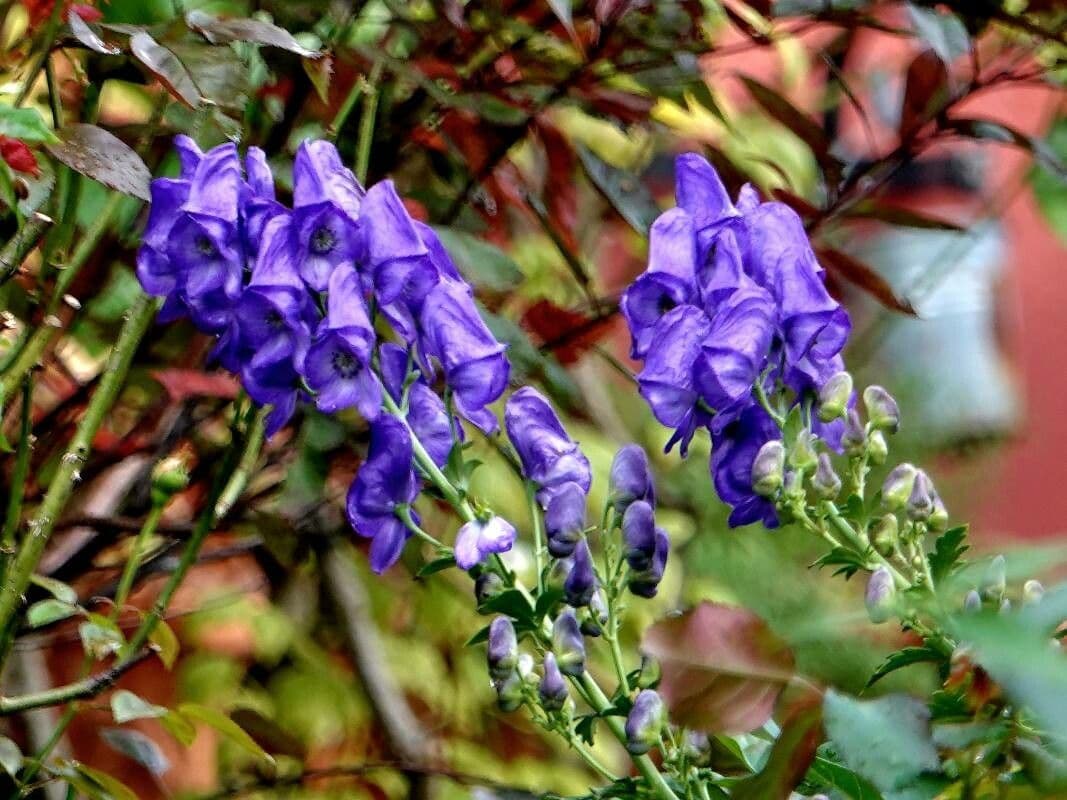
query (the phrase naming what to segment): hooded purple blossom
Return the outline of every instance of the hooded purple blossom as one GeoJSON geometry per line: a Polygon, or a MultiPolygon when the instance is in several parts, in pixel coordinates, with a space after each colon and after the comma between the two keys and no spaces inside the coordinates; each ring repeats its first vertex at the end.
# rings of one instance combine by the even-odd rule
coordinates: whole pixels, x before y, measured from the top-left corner
{"type": "Polygon", "coordinates": [[[508,436],[519,455],[525,476],[539,487],[537,497],[543,508],[547,507],[553,496],[568,482],[573,482],[587,493],[591,484],[591,473],[589,461],[566,432],[554,410],[544,396],[531,387],[524,387],[510,397],[505,408],[505,424],[508,436]]]}
{"type": "Polygon", "coordinates": [[[622,534],[625,547],[624,554],[631,569],[641,571],[648,569],[651,564],[655,551],[655,533],[656,529],[653,509],[646,501],[635,501],[625,512],[622,523],[622,534]]]}
{"type": "Polygon", "coordinates": [[[656,527],[654,533],[652,557],[647,567],[641,570],[631,572],[628,582],[628,588],[633,594],[647,599],[655,596],[664,574],[670,549],[670,538],[664,529],[656,527]]]}
{"type": "Polygon", "coordinates": [[[371,369],[371,358],[374,348],[375,336],[362,295],[359,276],[352,267],[338,266],[330,276],[327,313],[319,328],[305,360],[305,373],[308,384],[316,393],[316,403],[319,409],[327,413],[333,413],[345,408],[356,407],[365,419],[372,421],[378,417],[382,400],[380,383],[371,369]]]}
{"type": "Polygon", "coordinates": [[[373,570],[379,574],[396,562],[410,533],[396,514],[397,505],[412,503],[419,493],[419,485],[412,467],[413,451],[410,437],[405,425],[394,418],[383,416],[371,427],[371,439],[367,459],[361,466],[349,491],[347,499],[347,516],[354,530],[361,536],[372,539],[370,550],[370,563],[373,570]]]}
{"type": "Polygon", "coordinates": [[[555,655],[548,651],[543,658],[543,676],[540,682],[538,690],[542,707],[550,711],[558,710],[562,708],[568,696],[568,692],[566,682],[558,666],[555,655]]]}
{"type": "Polygon", "coordinates": [[[583,538],[578,541],[573,553],[573,563],[570,571],[564,583],[564,599],[570,606],[579,607],[588,605],[598,585],[593,563],[592,555],[586,540],[583,538]]]}
{"type": "Polygon", "coordinates": [[[243,356],[242,381],[250,397],[260,404],[272,404],[274,408],[267,422],[267,436],[280,429],[291,416],[302,391],[300,384],[310,340],[309,316],[311,312],[306,291],[289,256],[288,239],[290,222],[288,216],[278,216],[271,220],[264,233],[264,241],[249,285],[241,297],[235,316],[236,332],[227,333],[234,338],[232,347],[243,356]]]}
{"type": "Polygon", "coordinates": [[[295,157],[293,167],[293,216],[292,243],[296,265],[299,273],[308,286],[317,291],[325,290],[334,268],[342,264],[353,265],[359,258],[359,215],[365,192],[350,170],[345,167],[334,145],[324,140],[302,141],[295,157]]]}
{"type": "Polygon", "coordinates": [[[753,467],[757,454],[765,443],[781,436],[776,424],[762,408],[755,404],[748,407],[739,418],[724,428],[713,440],[713,448],[710,467],[715,487],[720,499],[734,507],[728,520],[731,527],[761,522],[768,528],[777,528],[778,522],[773,503],[757,494],[753,487],[753,467]]]}
{"type": "Polygon", "coordinates": [[[640,500],[647,501],[650,505],[655,505],[655,491],[647,454],[643,448],[635,444],[629,444],[619,449],[614,458],[610,470],[610,492],[616,511],[621,514],[635,501],[640,500]]]}
{"type": "Polygon", "coordinates": [[[516,538],[516,531],[512,525],[499,516],[493,516],[485,521],[475,519],[464,524],[457,533],[454,550],[456,564],[462,569],[467,570],[482,562],[491,554],[497,554],[510,550],[516,538]]]}
{"type": "Polygon", "coordinates": [[[572,554],[586,526],[587,495],[580,485],[571,480],[558,486],[548,501],[544,516],[547,538],[547,546],[551,555],[556,558],[568,557],[572,554]]]}
{"type": "Polygon", "coordinates": [[[367,269],[372,280],[377,301],[383,306],[389,306],[398,302],[415,311],[421,308],[423,300],[439,279],[438,268],[419,228],[408,213],[396,191],[392,181],[386,180],[370,188],[367,193],[361,211],[361,223],[367,269]]]}
{"type": "Polygon", "coordinates": [[[460,414],[488,434],[499,428],[496,417],[487,407],[502,395],[507,385],[510,368],[505,352],[505,346],[496,340],[479,314],[469,285],[453,280],[441,280],[425,299],[421,315],[422,345],[425,356],[436,358],[442,365],[447,383],[452,392],[456,408],[460,414]]]}
{"type": "MultiPolygon", "coordinates": [[[[409,425],[437,466],[441,467],[445,465],[454,444],[464,440],[463,428],[455,417],[449,418],[444,402],[430,387],[421,375],[408,388],[408,408],[406,418],[409,425]]],[[[401,402],[409,365],[408,351],[393,343],[384,343],[379,350],[379,364],[385,388],[397,403],[401,402]]]]}

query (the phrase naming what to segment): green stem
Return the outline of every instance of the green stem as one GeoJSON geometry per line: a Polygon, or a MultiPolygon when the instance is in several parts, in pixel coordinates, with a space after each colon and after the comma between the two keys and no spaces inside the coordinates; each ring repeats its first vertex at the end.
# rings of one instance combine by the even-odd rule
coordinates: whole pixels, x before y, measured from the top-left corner
{"type": "Polygon", "coordinates": [[[66,3],[54,3],[51,15],[43,36],[44,47],[35,57],[27,71],[22,85],[13,103],[14,107],[20,107],[26,101],[39,73],[49,57],[61,20],[62,9],[66,8],[66,3]]]}
{"type": "Polygon", "coordinates": [[[544,571],[543,554],[545,546],[545,536],[542,512],[536,498],[536,488],[532,482],[526,481],[526,490],[528,505],[531,515],[534,537],[534,546],[535,566],[539,593],[544,592],[543,569],[544,571]]]}
{"type": "Polygon", "coordinates": [[[90,400],[65,453],[60,462],[38,511],[21,543],[13,564],[5,576],[0,592],[0,625],[6,632],[0,651],[0,664],[4,660],[12,639],[16,616],[22,603],[22,599],[56,524],[80,477],[80,469],[89,456],[95,436],[115,402],[123,385],[138,347],[156,313],[156,301],[142,294],[129,312],[100,379],[99,385],[90,400]]]}
{"type": "Polygon", "coordinates": [[[112,620],[117,619],[130,594],[148,542],[154,534],[164,511],[164,506],[161,502],[152,506],[142,526],[134,540],[131,551],[126,562],[117,587],[112,610],[110,616],[112,620]]]}
{"type": "Polygon", "coordinates": [[[21,421],[19,441],[15,464],[11,474],[10,491],[3,530],[0,539],[0,580],[1,580],[15,551],[16,536],[21,515],[25,489],[30,463],[32,428],[32,375],[27,375],[23,382],[21,401],[21,421]]]}
{"type": "Polygon", "coordinates": [[[451,549],[420,527],[415,521],[411,513],[411,509],[409,505],[397,506],[396,514],[404,524],[406,528],[416,536],[437,548],[440,551],[451,553],[451,549]]]}
{"type": "Polygon", "coordinates": [[[355,170],[357,177],[362,184],[366,182],[369,166],[369,162],[377,111],[379,94],[378,85],[383,69],[381,61],[374,61],[364,89],[365,95],[357,143],[357,150],[355,170]]]}
{"type": "Polygon", "coordinates": [[[265,421],[267,413],[265,409],[260,409],[255,415],[248,431],[244,448],[236,468],[215,504],[213,523],[225,519],[247,486],[260,454],[264,438],[265,421]]]}
{"type": "MultiPolygon", "coordinates": [[[[96,249],[107,230],[124,196],[114,192],[100,214],[80,241],[67,266],[60,272],[46,310],[46,317],[55,315],[63,302],[63,298],[81,268],[96,249]]],[[[0,378],[0,396],[7,396],[29,371],[37,364],[52,341],[58,329],[49,324],[46,319],[29,338],[15,359],[0,378]]]]}
{"type": "Polygon", "coordinates": [[[95,696],[111,686],[126,672],[151,655],[151,650],[142,650],[132,657],[118,661],[108,670],[70,684],[12,698],[0,697],[0,716],[7,716],[38,708],[53,706],[95,696]]]}
{"type": "Polygon", "coordinates": [[[0,287],[16,275],[24,260],[44,236],[53,221],[40,213],[30,217],[20,230],[11,238],[0,252],[0,287]]]}

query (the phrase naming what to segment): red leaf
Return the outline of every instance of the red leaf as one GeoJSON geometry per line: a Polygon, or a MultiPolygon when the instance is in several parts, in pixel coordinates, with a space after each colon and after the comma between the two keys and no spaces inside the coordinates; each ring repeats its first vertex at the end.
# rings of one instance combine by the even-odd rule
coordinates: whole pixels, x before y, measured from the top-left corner
{"type": "Polygon", "coordinates": [[[741,781],[732,789],[731,796],[737,800],[786,800],[792,795],[792,791],[803,779],[816,754],[817,749],[823,739],[822,722],[822,695],[815,691],[808,690],[779,710],[781,730],[764,765],[759,773],[741,781]]]}
{"type": "Polygon", "coordinates": [[[906,76],[906,86],[902,103],[899,131],[902,137],[913,133],[927,123],[947,96],[948,86],[948,74],[944,63],[934,50],[927,49],[915,57],[908,68],[906,76]]]}
{"type": "Polygon", "coordinates": [[[549,219],[563,243],[571,253],[578,253],[578,244],[575,234],[577,219],[577,196],[574,178],[576,159],[572,145],[562,132],[543,117],[539,117],[534,124],[544,147],[548,165],[545,187],[545,197],[549,219]]]}
{"type": "Polygon", "coordinates": [[[661,621],[646,631],[642,643],[642,651],[658,660],[663,673],[659,689],[670,711],[672,722],[711,733],[736,734],[753,731],[763,725],[771,716],[778,696],[793,676],[794,662],[790,650],[756,615],[746,609],[709,602],[704,602],[682,615],[661,621]]]}
{"type": "Polygon", "coordinates": [[[153,371],[151,374],[163,387],[173,401],[180,402],[193,397],[210,397],[226,399],[234,399],[237,395],[240,388],[236,379],[232,374],[221,372],[208,373],[193,369],[169,368],[153,371]]]}
{"type": "Polygon", "coordinates": [[[103,17],[103,13],[99,9],[87,4],[74,4],[70,6],[70,11],[80,17],[83,21],[88,23],[100,21],[103,17]]]}
{"type": "Polygon", "coordinates": [[[36,177],[40,174],[39,167],[35,155],[25,143],[18,139],[0,136],[0,156],[15,171],[31,174],[36,177]]]}
{"type": "Polygon", "coordinates": [[[817,249],[817,255],[820,261],[832,275],[840,277],[857,286],[871,295],[886,307],[913,316],[917,312],[906,298],[898,297],[888,282],[872,268],[842,251],[827,247],[817,249]]]}
{"type": "Polygon", "coordinates": [[[525,313],[522,320],[523,325],[539,338],[542,348],[552,351],[559,362],[565,365],[575,362],[583,352],[596,344],[609,330],[614,317],[613,312],[593,318],[577,312],[559,307],[547,300],[542,299],[530,306],[525,313]]]}

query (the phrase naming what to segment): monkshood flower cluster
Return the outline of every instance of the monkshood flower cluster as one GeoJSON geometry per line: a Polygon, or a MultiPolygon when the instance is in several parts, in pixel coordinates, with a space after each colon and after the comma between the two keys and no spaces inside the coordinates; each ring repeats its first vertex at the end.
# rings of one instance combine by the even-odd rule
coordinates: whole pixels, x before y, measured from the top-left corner
{"type": "MultiPolygon", "coordinates": [[[[752,491],[750,476],[755,454],[764,443],[780,435],[773,416],[756,398],[785,388],[798,400],[819,390],[830,377],[842,369],[841,353],[851,329],[848,314],[826,291],[823,275],[798,216],[790,207],[778,202],[760,203],[752,186],[745,186],[734,204],[714,169],[698,154],[681,155],[676,161],[676,193],[678,206],[662,214],[651,227],[648,269],[626,291],[620,305],[632,335],[632,357],[643,361],[638,386],[659,422],[675,430],[666,447],[679,443],[683,457],[698,428],[710,429],[713,445],[711,470],[719,496],[732,507],[731,526],[761,521],[771,528],[778,523],[773,505],[752,491]]],[[[812,432],[835,444],[841,435],[843,424],[815,422],[812,432]]]]}

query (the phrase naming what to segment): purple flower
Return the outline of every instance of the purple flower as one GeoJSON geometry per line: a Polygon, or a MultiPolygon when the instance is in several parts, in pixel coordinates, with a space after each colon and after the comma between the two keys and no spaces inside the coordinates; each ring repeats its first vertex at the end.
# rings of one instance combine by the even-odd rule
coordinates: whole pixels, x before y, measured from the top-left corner
{"type": "MultiPolygon", "coordinates": [[[[425,448],[437,466],[444,466],[455,443],[464,441],[463,429],[456,417],[449,417],[443,401],[430,387],[421,374],[408,388],[408,407],[406,419],[414,434],[425,448]]],[[[385,388],[397,403],[401,402],[410,363],[416,370],[407,350],[395,344],[383,343],[379,350],[379,364],[385,388]]]]}
{"type": "MultiPolygon", "coordinates": [[[[377,301],[384,306],[401,301],[414,310],[418,309],[430,290],[439,280],[438,269],[420,230],[410,216],[396,192],[392,181],[387,180],[377,184],[368,190],[361,209],[361,224],[367,268],[373,281],[377,301]]],[[[428,229],[434,241],[436,236],[428,229]]]]}
{"type": "Polygon", "coordinates": [[[646,501],[651,505],[655,505],[655,491],[647,455],[642,447],[635,444],[628,444],[617,452],[612,463],[610,473],[610,492],[617,513],[624,513],[630,504],[638,500],[646,501]]]}
{"type": "Polygon", "coordinates": [[[571,556],[585,528],[587,500],[586,492],[576,482],[568,481],[558,486],[548,501],[544,516],[547,538],[547,546],[551,555],[556,558],[571,556]]]}
{"type": "Polygon", "coordinates": [[[667,451],[678,441],[683,457],[687,452],[688,446],[697,429],[710,423],[712,409],[701,402],[694,369],[702,355],[704,343],[713,329],[711,321],[700,309],[692,306],[681,306],[668,313],[656,327],[656,342],[647,355],[644,367],[637,377],[640,391],[656,417],[662,424],[675,430],[666,447],[667,451]]]}
{"type": "Polygon", "coordinates": [[[517,636],[513,625],[509,618],[502,615],[494,618],[490,624],[487,648],[487,659],[490,675],[497,680],[502,680],[512,673],[517,666],[519,655],[517,636]]]}
{"type": "Polygon", "coordinates": [[[543,675],[538,689],[542,707],[549,711],[561,710],[568,695],[566,683],[558,666],[555,655],[548,651],[543,658],[543,675]]]}
{"type": "Polygon", "coordinates": [[[645,598],[651,598],[655,596],[665,571],[670,549],[670,541],[667,532],[657,526],[654,533],[654,543],[652,557],[647,567],[631,573],[628,580],[628,588],[633,594],[645,598]]]}
{"type": "Polygon", "coordinates": [[[567,675],[578,677],[584,672],[586,655],[585,645],[575,611],[571,608],[567,608],[559,614],[553,624],[552,637],[552,646],[560,671],[567,675]]]}
{"type": "Polygon", "coordinates": [[[426,299],[421,313],[422,345],[425,356],[436,358],[442,365],[447,383],[452,392],[456,407],[460,414],[487,433],[491,433],[498,428],[497,417],[486,407],[501,396],[507,385],[510,367],[505,354],[505,346],[496,340],[479,315],[469,285],[452,280],[443,280],[437,284],[426,299]]]}
{"type": "Polygon", "coordinates": [[[585,494],[591,485],[591,472],[589,462],[576,443],[571,440],[551,406],[541,394],[531,387],[524,387],[510,397],[505,408],[505,424],[508,436],[519,455],[525,476],[539,487],[537,497],[543,508],[547,507],[551,499],[568,482],[576,483],[585,494]]]}
{"type": "Polygon", "coordinates": [[[695,228],[699,231],[704,231],[739,213],[731,202],[725,187],[714,168],[701,156],[695,153],[687,153],[677,156],[675,164],[676,198],[678,206],[686,211],[693,218],[695,228]]]}
{"type": "Polygon", "coordinates": [[[341,264],[355,264],[359,255],[359,232],[358,219],[365,192],[353,174],[344,166],[334,145],[324,140],[302,142],[293,161],[293,244],[297,268],[304,281],[315,291],[324,291],[334,268],[341,264]]]}
{"type": "Polygon", "coordinates": [[[655,551],[655,535],[656,529],[653,509],[650,504],[644,501],[635,501],[625,512],[622,523],[622,534],[625,545],[624,554],[631,569],[638,571],[646,570],[651,566],[655,551]]]}
{"type": "Polygon", "coordinates": [[[646,754],[653,746],[659,745],[663,728],[666,722],[666,712],[663,702],[658,693],[650,689],[644,689],[637,695],[625,722],[626,744],[627,750],[634,755],[646,754]]]}
{"type": "Polygon", "coordinates": [[[464,524],[457,533],[454,550],[456,563],[461,569],[468,570],[485,560],[489,554],[500,553],[510,550],[516,538],[516,531],[512,525],[499,516],[493,516],[485,521],[475,519],[464,524]]]}
{"type": "Polygon", "coordinates": [[[271,220],[264,234],[264,242],[249,285],[242,295],[235,316],[236,332],[230,332],[235,350],[243,360],[241,371],[242,383],[251,398],[261,404],[272,404],[274,408],[267,422],[267,436],[273,435],[291,416],[302,393],[300,381],[310,340],[307,293],[293,266],[288,245],[289,217],[279,216],[271,220]]]}
{"type": "Polygon", "coordinates": [[[381,573],[398,560],[409,533],[402,521],[396,515],[397,506],[414,502],[419,492],[419,485],[412,467],[412,445],[406,426],[394,418],[383,416],[372,425],[368,456],[356,476],[347,496],[347,514],[353,529],[361,536],[372,539],[370,550],[370,565],[375,572],[381,573]]]}
{"type": "Polygon", "coordinates": [[[243,188],[241,200],[242,237],[246,256],[253,260],[257,254],[264,230],[270,219],[286,211],[285,207],[275,199],[274,180],[264,153],[259,147],[249,147],[246,153],[245,160],[246,183],[243,188]]]}
{"type": "Polygon", "coordinates": [[[598,585],[593,565],[592,556],[586,541],[583,537],[578,541],[573,553],[573,563],[570,571],[564,583],[564,599],[570,606],[579,607],[588,605],[598,585]]]}
{"type": "Polygon", "coordinates": [[[327,315],[320,325],[305,361],[305,372],[308,384],[317,393],[316,402],[319,409],[327,413],[333,413],[345,408],[357,407],[366,420],[374,421],[379,414],[381,402],[381,385],[369,366],[376,339],[361,292],[360,279],[354,268],[339,265],[330,277],[327,315]]]}
{"type": "Polygon", "coordinates": [[[777,426],[762,408],[753,403],[738,418],[713,437],[713,449],[710,466],[716,490],[721,500],[732,506],[728,524],[735,527],[761,521],[769,528],[777,527],[778,522],[773,503],[755,493],[753,486],[753,467],[757,454],[765,443],[781,436],[777,426]]]}

